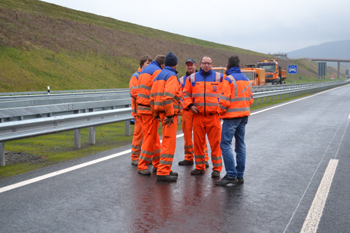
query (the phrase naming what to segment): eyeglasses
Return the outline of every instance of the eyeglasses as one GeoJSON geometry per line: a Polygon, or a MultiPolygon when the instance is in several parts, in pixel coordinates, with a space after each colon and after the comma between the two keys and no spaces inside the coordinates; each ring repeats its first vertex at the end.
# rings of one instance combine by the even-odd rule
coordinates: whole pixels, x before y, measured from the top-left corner
{"type": "Polygon", "coordinates": [[[209,66],[213,64],[211,63],[201,63],[202,65],[207,66],[208,65],[209,66]]]}

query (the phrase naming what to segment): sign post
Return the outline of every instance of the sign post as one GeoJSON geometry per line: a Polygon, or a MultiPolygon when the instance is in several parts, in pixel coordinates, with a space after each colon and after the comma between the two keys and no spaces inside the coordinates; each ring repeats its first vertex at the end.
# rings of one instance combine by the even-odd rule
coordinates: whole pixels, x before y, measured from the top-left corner
{"type": "Polygon", "coordinates": [[[293,83],[294,74],[298,73],[297,72],[297,65],[289,65],[288,68],[288,73],[291,74],[292,74],[292,85],[293,83]]]}

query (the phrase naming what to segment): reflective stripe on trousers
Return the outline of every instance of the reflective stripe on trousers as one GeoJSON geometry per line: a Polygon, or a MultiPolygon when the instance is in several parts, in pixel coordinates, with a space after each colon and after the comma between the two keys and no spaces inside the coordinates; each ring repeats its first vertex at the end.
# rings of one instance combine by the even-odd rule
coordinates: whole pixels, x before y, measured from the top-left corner
{"type": "Polygon", "coordinates": [[[196,165],[195,168],[201,170],[205,170],[205,161],[204,148],[205,138],[206,134],[211,148],[211,157],[213,165],[213,170],[217,170],[217,171],[221,172],[222,168],[222,159],[220,146],[221,132],[221,126],[220,119],[218,114],[208,115],[206,117],[201,114],[194,114],[193,119],[194,148],[195,157],[195,161],[196,165]]]}
{"type": "Polygon", "coordinates": [[[176,142],[177,122],[177,115],[175,115],[173,120],[174,122],[169,125],[164,125],[164,121],[166,117],[166,113],[160,113],[159,116],[161,120],[163,128],[162,131],[162,141],[161,148],[160,159],[157,171],[157,175],[169,175],[171,171],[172,164],[176,146],[176,142]]]}
{"type": "MultiPolygon", "coordinates": [[[[193,138],[192,134],[193,128],[193,114],[191,110],[185,110],[183,111],[182,120],[182,130],[184,134],[184,151],[185,155],[184,159],[189,161],[193,161],[194,155],[194,147],[192,138],[193,138]]],[[[205,161],[209,161],[208,153],[208,149],[206,139],[205,140],[205,161]]]]}
{"type": "Polygon", "coordinates": [[[139,117],[140,116],[134,116],[134,131],[132,143],[131,156],[131,161],[138,160],[141,152],[141,148],[143,140],[143,135],[141,123],[139,117]]]}
{"type": "Polygon", "coordinates": [[[154,169],[155,168],[157,168],[159,163],[160,153],[160,141],[159,137],[158,132],[159,121],[151,114],[139,114],[140,120],[142,127],[144,138],[142,145],[141,153],[139,159],[138,170],[143,170],[147,169],[147,163],[152,161],[154,169]]]}

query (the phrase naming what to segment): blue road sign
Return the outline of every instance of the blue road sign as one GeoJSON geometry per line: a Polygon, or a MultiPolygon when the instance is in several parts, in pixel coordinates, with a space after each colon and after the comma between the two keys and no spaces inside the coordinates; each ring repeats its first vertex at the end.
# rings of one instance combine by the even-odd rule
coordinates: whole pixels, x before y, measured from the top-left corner
{"type": "Polygon", "coordinates": [[[297,65],[289,65],[288,68],[288,73],[292,74],[296,74],[297,72],[297,65]]]}

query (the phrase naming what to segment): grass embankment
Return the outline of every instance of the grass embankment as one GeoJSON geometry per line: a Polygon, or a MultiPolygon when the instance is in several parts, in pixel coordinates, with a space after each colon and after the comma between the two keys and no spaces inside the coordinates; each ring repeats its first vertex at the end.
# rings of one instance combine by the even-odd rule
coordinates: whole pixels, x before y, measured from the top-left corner
{"type": "MultiPolygon", "coordinates": [[[[4,167],[0,167],[0,179],[2,179],[31,171],[57,163],[70,160],[116,148],[124,145],[131,144],[132,140],[132,136],[125,136],[125,125],[123,121],[118,123],[110,124],[96,127],[96,145],[90,145],[88,141],[88,128],[81,129],[81,149],[74,148],[74,131],[70,131],[59,133],[6,142],[5,147],[5,151],[27,153],[31,155],[30,161],[8,164],[4,167]]],[[[260,103],[261,99],[258,99],[258,105],[252,104],[251,109],[252,111],[295,99],[303,96],[289,98],[271,101],[271,98],[268,103],[265,97],[263,105],[260,103]]],[[[131,124],[131,131],[132,133],[135,127],[131,124]]],[[[181,131],[181,125],[178,125],[178,130],[181,131]]],[[[161,134],[161,127],[160,125],[159,133],[161,134]]]]}

